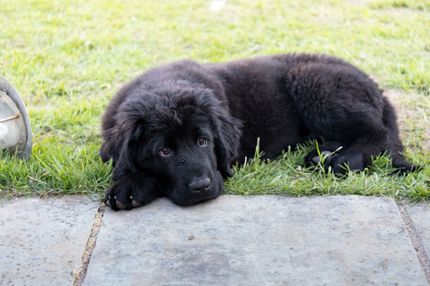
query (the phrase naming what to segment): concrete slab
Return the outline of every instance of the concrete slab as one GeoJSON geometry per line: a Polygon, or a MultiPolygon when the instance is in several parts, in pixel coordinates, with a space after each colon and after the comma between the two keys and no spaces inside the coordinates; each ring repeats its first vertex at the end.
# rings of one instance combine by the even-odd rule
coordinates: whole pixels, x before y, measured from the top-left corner
{"type": "Polygon", "coordinates": [[[75,196],[67,196],[48,200],[35,198],[19,199],[11,201],[1,202],[0,207],[0,285],[71,285],[73,281],[73,270],[80,264],[85,245],[92,226],[93,219],[98,207],[99,203],[87,197],[75,196]]]}
{"type": "Polygon", "coordinates": [[[178,207],[163,198],[147,206],[130,211],[114,212],[107,210],[89,266],[84,285],[101,285],[107,282],[111,285],[364,285],[427,285],[426,279],[420,266],[396,205],[391,199],[348,196],[297,198],[274,196],[245,197],[241,196],[223,196],[213,201],[187,208],[178,207]]]}

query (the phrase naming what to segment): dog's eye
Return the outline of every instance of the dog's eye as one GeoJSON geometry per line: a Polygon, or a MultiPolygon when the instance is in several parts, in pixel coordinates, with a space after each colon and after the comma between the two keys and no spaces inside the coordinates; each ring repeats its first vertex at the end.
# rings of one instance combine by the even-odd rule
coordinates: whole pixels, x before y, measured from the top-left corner
{"type": "Polygon", "coordinates": [[[169,147],[162,147],[164,148],[160,149],[159,154],[161,157],[167,157],[171,155],[172,151],[169,147]]]}
{"type": "Polygon", "coordinates": [[[203,137],[199,137],[197,141],[197,144],[201,146],[207,146],[208,142],[208,141],[207,139],[203,137]]]}

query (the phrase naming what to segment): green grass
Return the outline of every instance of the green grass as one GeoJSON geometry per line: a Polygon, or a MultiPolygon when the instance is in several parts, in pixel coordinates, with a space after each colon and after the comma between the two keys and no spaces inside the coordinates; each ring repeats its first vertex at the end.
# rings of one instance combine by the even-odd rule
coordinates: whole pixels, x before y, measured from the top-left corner
{"type": "Polygon", "coordinates": [[[277,161],[263,162],[257,159],[236,170],[236,175],[226,183],[227,192],[234,194],[287,194],[294,195],[345,194],[386,195],[418,201],[430,199],[430,130],[430,0],[392,1],[292,1],[278,0],[250,1],[242,0],[230,1],[218,12],[209,11],[210,1],[94,1],[12,1],[0,0],[2,15],[0,19],[0,73],[13,83],[20,92],[29,110],[34,136],[34,151],[30,161],[22,162],[6,154],[0,155],[0,197],[36,194],[101,193],[109,184],[109,167],[102,164],[97,155],[100,142],[100,117],[108,101],[123,83],[151,66],[183,58],[190,58],[201,61],[223,61],[256,55],[289,52],[311,52],[326,53],[344,58],[375,77],[383,88],[400,90],[400,95],[392,98],[399,108],[404,141],[408,158],[424,167],[423,171],[403,176],[389,175],[392,170],[386,157],[378,157],[372,167],[364,172],[351,174],[345,178],[338,178],[319,169],[308,170],[301,167],[303,158],[311,143],[293,152],[287,152],[277,161]]]}

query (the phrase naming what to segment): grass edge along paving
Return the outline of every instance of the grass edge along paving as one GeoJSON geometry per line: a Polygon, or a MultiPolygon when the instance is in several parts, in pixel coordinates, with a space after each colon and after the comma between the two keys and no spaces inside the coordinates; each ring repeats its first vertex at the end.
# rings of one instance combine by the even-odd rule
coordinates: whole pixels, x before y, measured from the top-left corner
{"type": "MultiPolygon", "coordinates": [[[[234,166],[234,176],[225,182],[225,193],[243,195],[281,194],[294,196],[351,194],[364,195],[384,195],[399,199],[406,199],[413,202],[419,202],[428,199],[430,182],[429,167],[417,172],[402,174],[395,174],[388,156],[382,155],[375,158],[373,164],[363,172],[350,172],[344,176],[340,177],[326,171],[320,166],[313,168],[306,168],[302,166],[304,155],[313,147],[314,141],[307,144],[298,146],[297,150],[288,150],[275,160],[261,160],[261,155],[257,148],[256,155],[242,166],[234,166]]],[[[30,195],[97,194],[101,196],[110,183],[110,164],[102,164],[97,151],[99,146],[95,144],[83,148],[79,147],[51,145],[40,149],[36,144],[33,156],[27,161],[22,161],[4,153],[3,158],[8,162],[5,169],[0,170],[0,183],[7,188],[1,190],[3,197],[30,195]],[[69,161],[67,165],[61,164],[65,161],[69,161]]]]}

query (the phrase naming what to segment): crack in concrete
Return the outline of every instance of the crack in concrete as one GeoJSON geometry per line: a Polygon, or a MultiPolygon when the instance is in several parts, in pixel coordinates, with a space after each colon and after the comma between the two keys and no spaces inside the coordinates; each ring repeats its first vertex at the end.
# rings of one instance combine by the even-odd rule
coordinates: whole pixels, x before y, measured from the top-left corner
{"type": "Polygon", "coordinates": [[[406,209],[402,204],[398,203],[397,205],[401,215],[406,228],[408,234],[414,248],[416,252],[417,257],[421,265],[427,280],[430,286],[430,260],[423,245],[415,227],[413,221],[410,217],[406,209]]]}
{"type": "Polygon", "coordinates": [[[97,210],[94,218],[92,227],[88,238],[87,243],[82,256],[82,260],[81,264],[78,268],[73,271],[74,280],[73,282],[73,286],[80,286],[83,284],[87,271],[90,260],[94,249],[96,245],[97,236],[101,228],[106,207],[104,203],[102,203],[97,210]]]}

